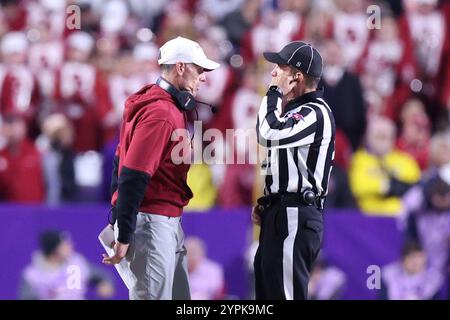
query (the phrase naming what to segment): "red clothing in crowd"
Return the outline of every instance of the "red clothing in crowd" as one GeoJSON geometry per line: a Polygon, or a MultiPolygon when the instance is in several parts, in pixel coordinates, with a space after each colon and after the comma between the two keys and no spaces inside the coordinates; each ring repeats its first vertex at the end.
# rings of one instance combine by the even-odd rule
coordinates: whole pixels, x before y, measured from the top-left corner
{"type": "MultiPolygon", "coordinates": [[[[193,195],[186,181],[190,164],[175,164],[172,158],[172,151],[180,140],[172,141],[174,130],[186,129],[185,115],[175,104],[171,96],[157,85],[150,85],[143,88],[135,94],[129,97],[126,102],[120,136],[120,142],[116,154],[119,158],[119,177],[123,166],[149,174],[151,178],[139,210],[141,212],[164,215],[174,217],[181,215],[183,207],[187,205],[193,195]]],[[[112,205],[116,205],[118,194],[117,190],[112,199],[112,205]]],[[[183,143],[186,144],[186,137],[177,134],[178,139],[183,139],[183,143]]],[[[181,156],[188,156],[183,152],[181,156]]],[[[178,155],[182,152],[174,152],[178,155]]]]}
{"type": "Polygon", "coordinates": [[[0,150],[0,201],[23,202],[40,202],[44,200],[45,194],[45,185],[40,154],[32,142],[25,140],[18,145],[14,151],[7,148],[0,150]]]}
{"type": "Polygon", "coordinates": [[[435,120],[438,113],[436,106],[442,103],[447,94],[447,76],[450,52],[450,40],[448,36],[448,31],[449,25],[446,19],[446,11],[437,9],[432,12],[427,14],[422,14],[414,12],[406,12],[404,16],[399,19],[400,34],[404,41],[411,43],[407,46],[413,49],[417,64],[417,78],[421,80],[422,86],[420,93],[425,100],[428,113],[432,116],[432,120],[435,120]]]}
{"type": "Polygon", "coordinates": [[[287,11],[280,14],[279,21],[275,22],[261,20],[246,32],[242,40],[242,51],[241,53],[245,62],[250,63],[258,60],[264,51],[279,51],[285,44],[295,40],[302,40],[305,33],[305,28],[306,20],[304,16],[299,15],[287,11]],[[291,26],[291,30],[280,33],[278,22],[282,21],[286,24],[291,26]]]}
{"type": "Polygon", "coordinates": [[[75,135],[74,150],[80,152],[99,149],[102,141],[101,130],[100,126],[98,100],[101,95],[105,93],[103,78],[97,69],[91,64],[68,61],[63,64],[56,77],[55,99],[58,103],[59,111],[66,115],[71,121],[74,127],[75,135]]]}
{"type": "Polygon", "coordinates": [[[422,170],[426,170],[428,167],[429,150],[428,146],[429,144],[429,140],[426,144],[422,145],[415,146],[408,143],[403,136],[400,136],[397,140],[396,145],[398,149],[407,153],[413,157],[417,162],[421,169],[422,170]]]}
{"type": "Polygon", "coordinates": [[[0,114],[5,114],[14,113],[23,116],[29,126],[34,123],[37,112],[37,107],[39,100],[39,91],[36,79],[28,67],[23,65],[16,65],[14,66],[5,66],[2,70],[0,77],[0,114]]]}

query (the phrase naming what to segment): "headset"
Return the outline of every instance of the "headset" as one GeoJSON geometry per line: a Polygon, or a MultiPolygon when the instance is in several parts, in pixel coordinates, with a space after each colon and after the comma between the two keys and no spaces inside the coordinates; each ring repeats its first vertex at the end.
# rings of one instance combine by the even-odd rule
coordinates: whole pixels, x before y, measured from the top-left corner
{"type": "Polygon", "coordinates": [[[171,95],[174,99],[178,107],[183,111],[189,111],[195,109],[196,103],[195,99],[192,94],[187,91],[178,89],[160,76],[155,83],[171,95]]]}
{"type": "Polygon", "coordinates": [[[213,114],[217,112],[217,108],[210,104],[201,101],[195,100],[194,96],[189,92],[184,90],[180,90],[161,77],[159,77],[156,82],[156,84],[171,95],[174,99],[179,109],[183,111],[190,111],[196,108],[197,103],[202,104],[209,106],[213,114]]]}

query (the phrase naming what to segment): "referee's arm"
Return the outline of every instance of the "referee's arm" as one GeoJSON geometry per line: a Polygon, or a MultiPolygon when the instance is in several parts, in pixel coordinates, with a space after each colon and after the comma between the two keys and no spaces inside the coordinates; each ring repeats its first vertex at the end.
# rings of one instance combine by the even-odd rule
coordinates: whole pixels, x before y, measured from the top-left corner
{"type": "Polygon", "coordinates": [[[292,117],[287,119],[280,118],[282,101],[281,96],[278,92],[273,91],[269,91],[263,99],[258,113],[257,126],[258,142],[264,146],[271,147],[281,146],[285,148],[290,147],[296,147],[311,144],[316,130],[317,117],[316,112],[311,108],[307,107],[303,107],[298,113],[301,117],[297,120],[292,117]]]}

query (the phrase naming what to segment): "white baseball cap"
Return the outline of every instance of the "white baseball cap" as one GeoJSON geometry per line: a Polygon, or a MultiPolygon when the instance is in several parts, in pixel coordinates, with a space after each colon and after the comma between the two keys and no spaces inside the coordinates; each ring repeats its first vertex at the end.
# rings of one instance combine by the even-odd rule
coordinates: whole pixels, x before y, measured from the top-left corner
{"type": "Polygon", "coordinates": [[[4,35],[1,41],[0,48],[1,53],[6,55],[7,54],[20,53],[24,53],[27,51],[28,47],[28,40],[25,34],[21,32],[13,31],[15,32],[10,32],[4,35]]]}
{"type": "Polygon", "coordinates": [[[67,39],[68,47],[77,49],[81,51],[89,52],[94,48],[95,42],[93,38],[89,33],[81,31],[77,31],[71,34],[70,34],[68,38],[67,39]]]}
{"type": "Polygon", "coordinates": [[[197,42],[179,36],[177,38],[167,41],[160,49],[160,53],[158,61],[158,65],[167,64],[174,64],[177,62],[189,63],[193,63],[205,69],[205,71],[210,71],[217,68],[221,65],[207,58],[203,50],[197,42]]]}

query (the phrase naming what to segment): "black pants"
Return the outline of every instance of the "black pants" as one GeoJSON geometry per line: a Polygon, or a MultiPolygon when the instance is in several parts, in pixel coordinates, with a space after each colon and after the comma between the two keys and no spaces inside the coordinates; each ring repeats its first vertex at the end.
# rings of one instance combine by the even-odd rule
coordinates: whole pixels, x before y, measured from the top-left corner
{"type": "Polygon", "coordinates": [[[290,207],[284,207],[280,205],[270,205],[263,211],[259,246],[254,260],[255,288],[256,300],[263,300],[269,299],[278,300],[290,299],[301,300],[307,299],[308,282],[312,265],[320,250],[323,234],[323,222],[322,213],[316,208],[312,206],[290,207]]]}

